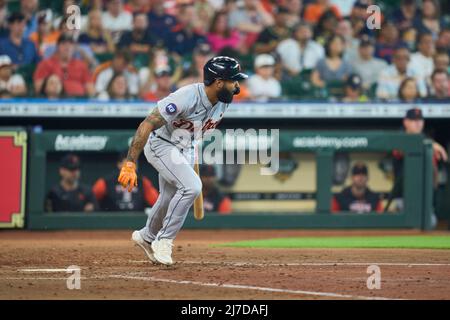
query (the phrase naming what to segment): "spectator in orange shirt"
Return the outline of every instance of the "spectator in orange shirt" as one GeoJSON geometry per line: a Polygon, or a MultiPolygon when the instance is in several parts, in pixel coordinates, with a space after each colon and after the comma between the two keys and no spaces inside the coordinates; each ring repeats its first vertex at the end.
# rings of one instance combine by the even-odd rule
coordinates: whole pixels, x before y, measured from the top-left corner
{"type": "Polygon", "coordinates": [[[74,50],[74,41],[72,37],[62,34],[58,39],[56,51],[51,57],[40,62],[34,74],[34,84],[36,93],[40,91],[45,78],[52,74],[58,75],[63,82],[64,93],[70,97],[94,96],[95,90],[93,80],[90,72],[86,63],[80,60],[73,58],[74,50]]]}
{"type": "Polygon", "coordinates": [[[43,12],[38,15],[38,24],[37,31],[32,33],[29,38],[35,45],[35,46],[38,51],[40,56],[43,57],[46,49],[50,46],[56,45],[58,38],[61,33],[59,30],[52,30],[51,21],[51,16],[48,15],[47,12],[43,12]]]}
{"type": "Polygon", "coordinates": [[[306,6],[304,14],[304,20],[310,23],[316,24],[319,20],[322,15],[325,11],[330,10],[339,18],[341,18],[341,15],[338,7],[330,3],[330,0],[316,0],[316,3],[312,3],[306,6]]]}
{"type": "Polygon", "coordinates": [[[229,214],[232,212],[231,199],[227,196],[223,195],[218,188],[216,184],[216,171],[213,165],[202,164],[200,167],[200,176],[202,183],[202,191],[203,195],[204,207],[205,212],[217,212],[221,214],[229,214]]]}
{"type": "MultiPolygon", "coordinates": [[[[146,207],[150,207],[154,205],[158,197],[159,193],[148,178],[144,176],[140,176],[138,179],[138,185],[130,193],[117,182],[117,172],[115,171],[103,178],[98,179],[93,186],[92,190],[103,211],[143,211],[146,207]]],[[[121,168],[128,154],[124,152],[119,155],[117,165],[118,171],[121,168]]]]}

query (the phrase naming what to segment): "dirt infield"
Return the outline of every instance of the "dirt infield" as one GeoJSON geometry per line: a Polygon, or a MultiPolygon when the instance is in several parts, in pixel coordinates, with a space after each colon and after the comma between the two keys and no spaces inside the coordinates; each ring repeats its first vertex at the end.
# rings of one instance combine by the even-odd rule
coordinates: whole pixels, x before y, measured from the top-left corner
{"type": "Polygon", "coordinates": [[[147,261],[142,251],[131,244],[131,231],[66,231],[50,232],[0,231],[0,299],[380,299],[450,299],[450,250],[358,249],[248,249],[215,247],[210,244],[232,241],[294,236],[381,235],[418,234],[414,231],[269,231],[251,230],[229,231],[187,231],[181,232],[175,243],[174,258],[177,262],[173,267],[154,265],[147,261]],[[68,290],[66,284],[68,273],[64,270],[71,265],[79,266],[81,270],[81,290],[68,290]],[[367,266],[377,264],[381,270],[381,289],[368,290],[366,283],[368,277],[367,266]]]}

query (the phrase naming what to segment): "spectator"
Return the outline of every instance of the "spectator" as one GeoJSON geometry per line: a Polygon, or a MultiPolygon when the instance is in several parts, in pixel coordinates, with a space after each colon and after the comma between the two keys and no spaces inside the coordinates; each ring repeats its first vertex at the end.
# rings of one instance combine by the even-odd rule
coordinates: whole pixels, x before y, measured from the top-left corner
{"type": "Polygon", "coordinates": [[[398,93],[398,97],[401,102],[410,103],[414,103],[419,101],[420,96],[418,91],[417,84],[415,79],[411,77],[407,77],[401,82],[398,93]]]}
{"type": "Polygon", "coordinates": [[[381,27],[381,32],[376,44],[375,55],[376,57],[385,60],[389,65],[392,61],[392,57],[396,47],[398,47],[400,43],[399,38],[399,32],[396,26],[390,21],[386,21],[381,27]]]}
{"type": "Polygon", "coordinates": [[[148,14],[148,18],[152,31],[153,35],[157,38],[158,42],[166,43],[170,34],[170,30],[177,24],[176,18],[172,15],[166,13],[165,4],[165,0],[153,0],[151,10],[148,14]]]}
{"type": "Polygon", "coordinates": [[[439,52],[438,50],[434,56],[434,68],[436,69],[445,70],[448,72],[450,72],[450,68],[449,70],[450,65],[449,56],[447,52],[446,51],[442,51],[440,50],[439,52]]]}
{"type": "Polygon", "coordinates": [[[440,6],[438,0],[422,0],[422,8],[421,15],[417,17],[414,22],[414,26],[418,31],[418,33],[431,33],[435,41],[438,37],[440,32],[444,25],[444,21],[440,17],[440,6]]]}
{"type": "Polygon", "coordinates": [[[97,207],[97,202],[91,190],[86,186],[80,184],[80,160],[78,156],[74,154],[67,154],[62,158],[59,170],[59,174],[61,178],[60,183],[52,187],[46,197],[45,204],[45,210],[48,212],[89,212],[94,211],[97,207]]]}
{"type": "Polygon", "coordinates": [[[403,43],[408,47],[410,51],[416,51],[417,31],[414,27],[407,27],[402,33],[401,39],[401,43],[403,43]]]}
{"type": "Polygon", "coordinates": [[[43,57],[45,52],[49,46],[55,46],[57,41],[60,34],[60,30],[52,30],[52,26],[51,22],[52,18],[51,11],[47,10],[38,14],[38,24],[37,31],[32,33],[29,38],[34,43],[35,47],[38,51],[40,56],[43,57]]]}
{"type": "Polygon", "coordinates": [[[12,13],[8,18],[9,33],[9,37],[7,38],[0,39],[0,55],[7,55],[10,57],[13,64],[18,66],[30,64],[34,64],[38,63],[39,59],[38,54],[34,45],[29,39],[24,38],[25,24],[25,16],[21,13],[12,13]]]}
{"type": "Polygon", "coordinates": [[[275,21],[274,25],[266,27],[259,35],[256,41],[254,50],[257,54],[261,53],[265,53],[269,54],[273,52],[281,41],[287,39],[290,35],[290,31],[287,25],[287,20],[289,11],[283,7],[278,7],[275,17],[274,21],[275,21]]]}
{"type": "Polygon", "coordinates": [[[25,29],[23,34],[24,38],[29,38],[29,37],[32,33],[37,31],[38,22],[37,19],[37,12],[39,5],[39,0],[20,0],[20,13],[22,13],[25,19],[26,23],[25,29]]]}
{"type": "Polygon", "coordinates": [[[393,12],[390,20],[398,27],[400,31],[404,31],[409,28],[413,26],[414,21],[418,18],[419,12],[417,7],[416,0],[401,0],[400,7],[393,12]]]}
{"type": "Polygon", "coordinates": [[[287,27],[292,28],[296,25],[301,22],[302,11],[303,7],[303,0],[285,0],[285,6],[288,10],[288,14],[286,19],[287,27]]]}
{"type": "Polygon", "coordinates": [[[64,97],[63,85],[61,80],[58,75],[54,74],[50,75],[44,79],[40,92],[40,96],[46,98],[50,100],[56,100],[61,98],[64,97]]]}
{"type": "Polygon", "coordinates": [[[342,20],[338,22],[335,32],[338,35],[342,36],[345,40],[345,46],[344,59],[350,62],[354,60],[358,54],[358,49],[360,40],[354,37],[353,32],[352,26],[350,20],[346,19],[342,19],[342,20]]]}
{"type": "Polygon", "coordinates": [[[118,43],[121,36],[124,32],[132,30],[133,22],[133,17],[131,13],[124,10],[123,7],[123,0],[107,0],[106,11],[102,13],[102,21],[103,27],[111,33],[111,36],[114,43],[118,43]]]}
{"type": "Polygon", "coordinates": [[[229,197],[222,194],[217,186],[216,170],[213,165],[202,164],[200,167],[200,177],[202,182],[202,186],[203,202],[205,212],[217,212],[220,214],[230,214],[232,211],[232,205],[231,200],[229,197]]]}
{"type": "Polygon", "coordinates": [[[226,47],[237,49],[242,45],[241,41],[241,37],[238,31],[234,29],[228,28],[228,13],[225,11],[217,11],[212,20],[209,32],[207,36],[208,42],[211,46],[213,52],[217,53],[226,47]]]}
{"type": "Polygon", "coordinates": [[[261,2],[257,0],[244,0],[244,7],[231,11],[229,17],[229,24],[230,28],[237,29],[242,35],[244,39],[243,43],[245,44],[243,50],[247,52],[254,44],[259,34],[266,27],[273,25],[274,21],[270,13],[267,12],[261,2]]]}
{"type": "Polygon", "coordinates": [[[0,0],[0,38],[5,37],[3,36],[7,35],[7,26],[5,22],[7,21],[7,17],[9,16],[7,1],[5,0],[0,0]]]}
{"type": "Polygon", "coordinates": [[[88,96],[93,96],[95,91],[91,75],[86,63],[80,60],[73,58],[74,50],[74,40],[69,36],[62,34],[58,39],[56,52],[53,56],[39,63],[34,74],[34,84],[36,92],[40,92],[44,79],[52,74],[58,75],[63,82],[63,88],[67,95],[71,97],[88,96]]]}
{"type": "Polygon", "coordinates": [[[450,54],[450,29],[448,28],[441,30],[441,31],[437,40],[436,41],[436,47],[438,50],[439,51],[446,51],[449,56],[450,54]]]}
{"type": "Polygon", "coordinates": [[[314,69],[316,66],[318,61],[324,57],[325,52],[323,47],[312,39],[312,31],[311,26],[307,23],[302,22],[295,26],[294,31],[293,38],[283,40],[277,47],[276,51],[280,56],[283,67],[291,75],[296,75],[303,70],[307,70],[314,69]]]}
{"type": "Polygon", "coordinates": [[[136,73],[130,65],[131,57],[129,53],[123,49],[117,51],[114,55],[113,59],[108,67],[99,72],[96,78],[95,85],[95,90],[97,94],[107,91],[107,87],[111,80],[114,74],[122,74],[125,76],[129,91],[130,95],[136,96],[139,91],[139,79],[136,73]]]}
{"type": "Polygon", "coordinates": [[[133,97],[129,94],[129,90],[126,76],[122,73],[115,73],[112,77],[105,91],[100,92],[97,99],[104,101],[113,100],[118,101],[122,101],[129,100],[133,97]]]}
{"type": "Polygon", "coordinates": [[[427,99],[428,102],[450,102],[450,85],[449,76],[447,71],[442,69],[436,69],[431,76],[431,90],[430,94],[427,99]]]}
{"type": "Polygon", "coordinates": [[[274,76],[274,72],[275,60],[272,55],[266,54],[261,54],[256,57],[254,65],[255,71],[257,73],[248,78],[248,87],[250,94],[253,98],[253,100],[261,102],[265,102],[271,99],[278,99],[281,95],[281,86],[278,80],[274,76]]]}
{"type": "Polygon", "coordinates": [[[398,91],[401,83],[406,77],[413,77],[416,79],[420,94],[422,97],[426,95],[426,85],[420,77],[417,77],[413,70],[409,69],[408,66],[410,56],[408,48],[404,46],[400,46],[394,51],[393,64],[388,66],[380,72],[376,94],[379,99],[392,101],[397,99],[398,95],[398,91]]]}
{"type": "Polygon", "coordinates": [[[10,93],[14,97],[21,96],[25,95],[27,90],[25,82],[22,76],[18,74],[13,74],[12,62],[9,56],[5,55],[0,55],[0,91],[6,91],[10,93]]]}
{"type": "Polygon", "coordinates": [[[174,89],[171,78],[171,70],[167,65],[166,67],[160,67],[154,70],[155,85],[154,88],[147,92],[143,94],[143,99],[146,101],[156,102],[162,99],[170,94],[174,89]]]}
{"type": "Polygon", "coordinates": [[[352,182],[351,186],[345,188],[338,194],[334,196],[332,200],[331,211],[335,213],[342,211],[348,211],[361,214],[365,213],[374,212],[383,213],[383,207],[379,194],[372,192],[368,186],[368,168],[364,163],[358,162],[352,168],[351,176],[352,182]]]}
{"type": "Polygon", "coordinates": [[[179,55],[184,56],[191,53],[198,44],[207,42],[206,37],[199,33],[199,32],[195,27],[196,22],[195,22],[197,18],[195,8],[192,4],[184,4],[179,6],[177,18],[178,24],[172,28],[172,32],[169,37],[168,41],[166,44],[170,52],[174,52],[179,55]]]}
{"type": "Polygon", "coordinates": [[[327,82],[345,81],[352,71],[352,67],[347,61],[343,60],[344,45],[345,41],[341,36],[333,35],[327,42],[325,46],[325,53],[326,57],[319,60],[316,67],[311,75],[311,80],[314,85],[322,88],[326,86],[327,82]]]}
{"type": "Polygon", "coordinates": [[[363,83],[363,88],[370,89],[377,81],[380,73],[383,69],[387,67],[387,63],[384,60],[373,57],[374,51],[374,42],[368,37],[366,36],[361,39],[359,46],[358,54],[356,58],[351,60],[351,64],[354,72],[360,75],[362,79],[363,83]]]}
{"type": "Polygon", "coordinates": [[[131,53],[136,54],[149,54],[151,49],[156,43],[156,41],[152,34],[149,32],[148,25],[148,19],[146,14],[142,13],[138,13],[134,15],[133,22],[133,30],[124,32],[121,37],[118,44],[118,48],[127,48],[131,53]]]}
{"type": "Polygon", "coordinates": [[[343,98],[342,97],[342,102],[366,102],[368,101],[368,97],[363,94],[363,83],[362,79],[359,75],[355,74],[353,74],[348,77],[344,90],[345,94],[343,98]]]}
{"type": "Polygon", "coordinates": [[[151,6],[151,4],[149,0],[129,0],[124,6],[124,10],[134,15],[141,13],[148,14],[150,10],[151,6]]]}
{"type": "Polygon", "coordinates": [[[193,62],[182,79],[176,84],[179,88],[188,84],[203,82],[203,67],[209,59],[213,58],[213,54],[211,48],[208,43],[200,43],[195,49],[193,53],[192,62],[193,62]]]}
{"type": "Polygon", "coordinates": [[[430,77],[434,69],[433,56],[435,52],[435,48],[432,36],[430,33],[423,33],[419,34],[417,44],[418,52],[412,54],[409,64],[409,68],[413,70],[414,74],[421,78],[425,81],[430,77]]]}
{"type": "MultiPolygon", "coordinates": [[[[106,211],[143,211],[147,207],[151,207],[155,204],[158,197],[158,192],[149,179],[144,176],[139,176],[137,187],[134,188],[132,192],[129,192],[121,186],[117,181],[117,171],[115,170],[110,174],[99,179],[93,184],[92,191],[100,206],[101,210],[106,211]]],[[[117,169],[119,171],[125,161],[126,161],[127,153],[121,153],[118,158],[117,165],[117,169]]]]}
{"type": "Polygon", "coordinates": [[[330,10],[328,10],[323,13],[318,22],[315,29],[315,35],[314,37],[317,42],[324,45],[327,39],[336,34],[336,30],[338,25],[338,19],[334,12],[330,10]]]}
{"type": "Polygon", "coordinates": [[[95,54],[110,53],[114,52],[115,46],[112,40],[111,36],[107,30],[105,30],[102,24],[102,12],[99,10],[91,10],[88,15],[88,20],[87,31],[81,34],[77,41],[81,44],[88,45],[95,54]]]}
{"type": "Polygon", "coordinates": [[[316,0],[315,3],[308,4],[305,9],[304,16],[305,21],[314,24],[318,23],[319,20],[322,16],[325,11],[330,10],[332,11],[337,18],[341,17],[340,11],[339,11],[338,7],[330,3],[330,0],[316,0]]]}

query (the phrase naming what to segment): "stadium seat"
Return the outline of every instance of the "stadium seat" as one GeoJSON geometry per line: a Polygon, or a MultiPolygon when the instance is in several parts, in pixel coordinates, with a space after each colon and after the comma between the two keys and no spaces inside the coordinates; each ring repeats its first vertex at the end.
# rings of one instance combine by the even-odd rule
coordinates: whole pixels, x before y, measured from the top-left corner
{"type": "Polygon", "coordinates": [[[326,88],[329,96],[337,98],[342,98],[345,94],[344,90],[345,88],[345,82],[341,81],[329,81],[331,82],[327,82],[326,88]]]}
{"type": "Polygon", "coordinates": [[[100,64],[113,59],[114,54],[112,53],[106,52],[108,53],[95,54],[95,58],[97,59],[100,64]]]}

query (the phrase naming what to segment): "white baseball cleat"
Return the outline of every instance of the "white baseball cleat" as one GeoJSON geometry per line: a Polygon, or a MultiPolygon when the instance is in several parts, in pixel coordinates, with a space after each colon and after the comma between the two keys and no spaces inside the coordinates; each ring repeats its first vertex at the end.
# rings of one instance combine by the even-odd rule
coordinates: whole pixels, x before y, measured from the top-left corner
{"type": "Polygon", "coordinates": [[[167,265],[172,265],[173,261],[171,256],[172,254],[173,240],[169,239],[161,239],[159,240],[155,240],[151,243],[151,247],[153,251],[153,255],[156,260],[160,263],[167,265]]]}
{"type": "Polygon", "coordinates": [[[156,263],[157,261],[154,256],[151,244],[144,240],[139,231],[134,231],[132,234],[131,240],[135,242],[136,246],[137,245],[144,250],[145,253],[151,262],[156,263]]]}

